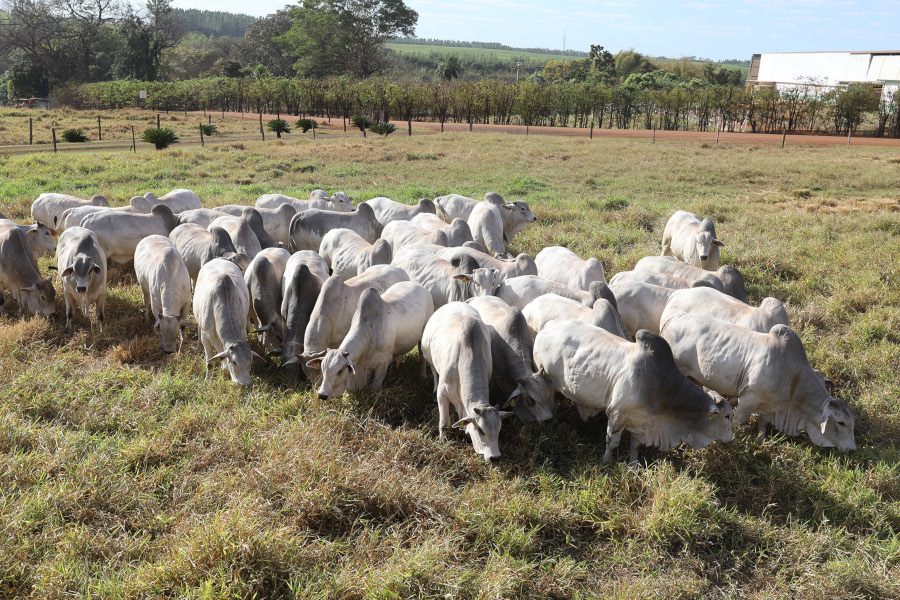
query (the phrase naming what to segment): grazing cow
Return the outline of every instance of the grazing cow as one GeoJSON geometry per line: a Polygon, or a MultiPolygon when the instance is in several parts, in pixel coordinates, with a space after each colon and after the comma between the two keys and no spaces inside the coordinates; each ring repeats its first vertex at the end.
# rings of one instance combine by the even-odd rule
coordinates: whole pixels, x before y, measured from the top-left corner
{"type": "Polygon", "coordinates": [[[427,324],[423,333],[421,348],[425,362],[431,366],[434,378],[434,388],[439,410],[439,434],[442,438],[444,428],[450,424],[449,406],[453,405],[460,419],[452,427],[464,429],[471,439],[475,451],[489,461],[498,461],[501,456],[499,449],[499,434],[503,419],[510,417],[514,413],[500,410],[489,403],[489,383],[492,373],[491,336],[486,326],[481,320],[477,310],[463,302],[452,302],[436,310],[427,324]]]}
{"type": "Polygon", "coordinates": [[[705,315],[665,311],[660,333],[670,343],[678,367],[685,375],[727,397],[738,397],[735,421],[742,424],[754,413],[759,414],[759,431],[761,440],[769,423],[786,435],[795,436],[804,430],[814,444],[825,447],[837,447],[840,451],[854,450],[854,414],[845,403],[832,397],[828,391],[821,375],[811,367],[799,336],[786,325],[774,325],[768,333],[760,333],[705,315]]]}
{"type": "Polygon", "coordinates": [[[198,225],[204,228],[206,228],[219,217],[235,216],[230,213],[215,209],[201,208],[182,212],[177,216],[180,224],[190,223],[198,225]]]}
{"type": "Polygon", "coordinates": [[[354,231],[342,228],[329,231],[323,238],[319,249],[319,253],[335,274],[346,280],[359,274],[374,265],[387,265],[391,263],[392,251],[388,242],[383,239],[376,240],[374,244],[370,244],[354,231]]]}
{"type": "Polygon", "coordinates": [[[192,191],[187,189],[175,189],[158,198],[152,192],[148,192],[143,195],[146,201],[143,212],[149,212],[156,204],[162,204],[169,207],[174,214],[178,214],[185,211],[202,208],[201,202],[198,195],[192,191]]]}
{"type": "MultiPolygon", "coordinates": [[[[321,291],[323,279],[315,272],[321,269],[312,256],[314,252],[306,251],[293,254],[287,264],[282,285],[282,299],[281,312],[285,326],[285,331],[281,354],[282,361],[281,365],[289,382],[295,386],[299,380],[300,358],[304,351],[304,339],[311,315],[321,291]]],[[[327,268],[324,274],[327,278],[327,268]]]]}
{"type": "Polygon", "coordinates": [[[457,268],[448,262],[422,249],[412,247],[404,249],[394,257],[392,264],[406,271],[412,281],[416,282],[428,289],[432,296],[434,306],[439,308],[449,302],[463,301],[476,296],[493,295],[499,283],[499,272],[493,269],[478,268],[468,275],[463,267],[457,268]]]}
{"type": "Polygon", "coordinates": [[[618,447],[622,432],[628,430],[631,434],[630,463],[637,463],[639,445],[654,446],[666,451],[684,441],[697,450],[715,441],[732,441],[732,408],[723,398],[705,392],[679,372],[668,344],[662,337],[645,330],[637,331],[635,344],[582,321],[554,321],[547,324],[536,336],[534,350],[535,364],[544,370],[554,388],[575,403],[582,418],[586,419],[602,411],[606,412],[608,419],[604,463],[610,462],[612,451],[618,447]]]}
{"type": "Polygon", "coordinates": [[[672,255],[688,264],[710,271],[718,270],[719,248],[726,245],[716,238],[715,226],[710,218],[701,219],[693,213],[679,210],[670,217],[664,229],[661,256],[672,255]]]}
{"type": "Polygon", "coordinates": [[[732,266],[725,265],[712,272],[689,265],[671,256],[662,257],[658,256],[648,256],[639,260],[635,266],[635,270],[642,270],[673,275],[690,281],[707,280],[713,288],[721,291],[743,302],[748,302],[742,275],[739,270],[732,266]]]}
{"type": "Polygon", "coordinates": [[[502,224],[502,237],[504,245],[512,243],[514,236],[522,230],[527,223],[531,223],[537,220],[527,203],[523,201],[515,201],[506,203],[500,195],[494,192],[487,192],[484,197],[484,202],[456,194],[440,197],[435,199],[436,212],[437,216],[449,223],[455,218],[461,218],[469,222],[476,207],[482,204],[487,204],[499,207],[502,224]]]}
{"type": "MultiPolygon", "coordinates": [[[[660,320],[671,295],[678,290],[672,288],[636,281],[617,280],[610,283],[610,288],[616,298],[619,313],[628,331],[636,332],[641,329],[645,329],[654,333],[659,333],[660,320]]],[[[707,286],[707,281],[693,282],[693,286],[707,286]]]]}
{"type": "Polygon", "coordinates": [[[236,264],[243,273],[249,265],[251,259],[245,253],[238,253],[228,232],[219,227],[213,227],[209,230],[195,224],[188,223],[176,227],[169,236],[181,255],[188,269],[191,280],[195,282],[200,270],[204,264],[216,258],[223,258],[236,264]]]}
{"type": "Polygon", "coordinates": [[[373,288],[366,289],[361,295],[348,333],[337,349],[330,349],[308,361],[307,368],[322,370],[322,381],[317,391],[319,398],[326,399],[342,395],[346,391],[358,391],[370,382],[377,389],[381,389],[390,364],[398,366],[402,356],[421,343],[424,327],[434,312],[430,294],[425,288],[411,281],[395,283],[381,295],[373,288]]]}
{"type": "Polygon", "coordinates": [[[606,283],[605,273],[602,263],[597,259],[592,257],[585,260],[581,258],[569,249],[559,246],[553,246],[542,249],[534,259],[537,267],[537,275],[574,289],[589,290],[590,284],[597,280],[606,283]]]}
{"type": "Polygon", "coordinates": [[[522,311],[527,323],[533,334],[539,333],[548,322],[555,320],[576,320],[583,321],[612,333],[627,340],[631,340],[630,329],[626,327],[621,318],[615,304],[604,298],[600,298],[594,303],[593,308],[589,308],[580,302],[553,294],[545,294],[530,302],[522,311]]]}
{"type": "Polygon", "coordinates": [[[31,210],[32,220],[47,224],[55,233],[61,223],[62,214],[67,210],[75,207],[89,205],[105,207],[109,206],[107,199],[100,195],[95,195],[89,200],[79,198],[65,194],[53,193],[43,193],[32,203],[31,210]]]}
{"type": "Polygon", "coordinates": [[[323,190],[313,190],[308,201],[280,194],[266,194],[259,197],[255,204],[257,208],[275,209],[285,204],[289,204],[298,212],[314,209],[342,212],[353,212],[352,199],[342,192],[338,192],[332,197],[328,196],[323,190]]]}
{"type": "Polygon", "coordinates": [[[686,289],[694,287],[712,287],[722,292],[722,286],[721,281],[709,280],[690,280],[666,273],[662,273],[640,270],[633,271],[622,271],[614,275],[610,280],[610,285],[613,286],[629,281],[635,281],[668,288],[673,290],[682,289],[686,289]]]}
{"type": "Polygon", "coordinates": [[[508,258],[503,232],[503,224],[501,211],[505,210],[487,202],[481,202],[474,207],[467,221],[471,229],[474,241],[486,249],[488,253],[500,258],[508,258]]]}
{"type": "Polygon", "coordinates": [[[408,275],[402,269],[389,265],[376,265],[345,282],[337,275],[330,276],[324,283],[310,315],[303,342],[303,355],[301,359],[303,366],[314,356],[329,348],[337,348],[349,331],[358,300],[364,290],[372,288],[383,294],[393,284],[409,280],[408,275]]]}
{"type": "Polygon", "coordinates": [[[447,239],[447,243],[442,245],[449,247],[459,247],[469,242],[474,242],[471,229],[466,221],[458,218],[454,219],[448,224],[435,215],[425,214],[421,214],[410,220],[412,224],[428,232],[435,233],[442,231],[446,233],[447,239]]]}
{"type": "Polygon", "coordinates": [[[592,307],[598,298],[605,298],[615,305],[615,297],[604,282],[592,282],[589,291],[576,290],[555,282],[547,280],[535,275],[526,275],[507,279],[501,283],[495,294],[511,306],[514,306],[522,310],[533,300],[545,294],[554,294],[578,301],[588,307],[592,307]]]}
{"type": "Polygon", "coordinates": [[[45,223],[36,222],[30,225],[20,225],[0,215],[0,232],[13,227],[20,229],[25,235],[26,241],[31,255],[35,261],[41,258],[44,254],[51,253],[56,251],[56,242],[52,230],[45,223]]]}
{"type": "Polygon", "coordinates": [[[284,321],[281,314],[281,308],[283,297],[282,287],[284,274],[290,255],[286,250],[279,248],[269,248],[261,251],[251,262],[244,275],[250,296],[250,308],[249,317],[252,324],[257,327],[256,333],[260,335],[260,340],[264,347],[271,352],[281,352],[284,336],[284,321]]]}
{"type": "Polygon", "coordinates": [[[216,227],[224,229],[231,238],[237,252],[245,254],[253,259],[262,249],[259,239],[247,221],[239,218],[233,217],[229,215],[215,219],[206,229],[211,230],[216,227]]]}
{"type": "Polygon", "coordinates": [[[59,238],[59,246],[57,254],[57,268],[66,305],[66,320],[65,331],[70,334],[73,330],[74,312],[75,306],[80,306],[84,315],[88,317],[88,306],[94,303],[100,328],[102,332],[105,316],[105,302],[107,290],[107,274],[106,257],[96,235],[91,231],[82,227],[72,227],[63,232],[59,238]]]}
{"type": "Polygon", "coordinates": [[[180,351],[183,340],[183,330],[189,326],[187,320],[192,301],[191,278],[184,260],[171,240],[163,236],[153,235],[145,238],[136,246],[134,262],[136,276],[142,290],[145,310],[144,315],[145,320],[154,319],[154,330],[159,334],[162,350],[168,354],[180,351]]]}
{"type": "MultiPolygon", "coordinates": [[[[529,223],[535,223],[537,219],[526,202],[519,200],[501,204],[501,215],[503,222],[503,236],[504,242],[507,246],[513,242],[514,236],[520,232],[529,223]]],[[[490,201],[487,196],[486,194],[486,200],[490,201]]],[[[502,197],[499,201],[502,203],[502,197]]]]}
{"type": "Polygon", "coordinates": [[[8,290],[19,306],[19,314],[26,306],[32,313],[52,316],[55,312],[54,304],[55,291],[50,280],[42,278],[28,244],[25,233],[17,227],[12,227],[0,232],[0,312],[2,312],[4,303],[4,291],[8,290]]]}
{"type": "Polygon", "coordinates": [[[347,213],[319,210],[315,209],[297,213],[292,219],[290,225],[291,245],[294,250],[318,250],[325,234],[333,229],[344,228],[353,230],[369,243],[373,243],[380,237],[383,227],[377,220],[372,207],[362,203],[355,212],[347,213]]]}
{"type": "Polygon", "coordinates": [[[753,307],[714,289],[701,287],[697,288],[672,291],[661,319],[665,320],[665,314],[672,312],[682,312],[708,315],[760,333],[768,333],[774,325],[789,325],[788,315],[783,304],[775,298],[771,297],[764,298],[759,307],[753,307]]]}
{"type": "Polygon", "coordinates": [[[128,205],[116,207],[89,205],[83,205],[70,208],[64,211],[60,217],[56,232],[59,233],[71,227],[77,226],[81,226],[84,218],[91,214],[110,211],[134,214],[149,214],[150,208],[145,205],[145,198],[142,196],[132,197],[128,205]]]}
{"type": "Polygon", "coordinates": [[[132,259],[137,245],[141,239],[150,235],[159,235],[168,236],[178,225],[177,218],[168,206],[160,203],[152,207],[150,214],[133,214],[109,211],[91,214],[85,217],[82,222],[82,227],[89,229],[95,233],[107,257],[118,263],[124,263],[132,259]]]}
{"type": "Polygon", "coordinates": [[[518,255],[515,259],[507,260],[501,260],[481,251],[466,247],[457,248],[442,248],[437,250],[436,255],[456,265],[460,257],[464,255],[473,258],[481,268],[492,268],[498,270],[501,282],[513,277],[528,275],[538,275],[534,257],[524,253],[518,255]]]}
{"type": "Polygon", "coordinates": [[[477,310],[483,323],[487,326],[491,336],[492,382],[506,399],[503,409],[510,407],[519,419],[526,422],[542,422],[553,418],[556,409],[555,392],[550,386],[542,371],[535,372],[533,362],[534,335],[521,311],[492,296],[472,298],[467,303],[477,310]]]}
{"type": "Polygon", "coordinates": [[[416,205],[408,205],[403,203],[397,202],[385,197],[377,197],[363,202],[373,209],[377,220],[384,226],[391,222],[399,220],[410,221],[416,216],[420,214],[435,214],[435,208],[434,204],[430,199],[424,198],[420,199],[416,205]]]}
{"type": "Polygon", "coordinates": [[[247,321],[249,310],[249,293],[240,269],[232,262],[217,258],[205,263],[198,274],[193,301],[193,312],[198,323],[200,342],[204,348],[207,364],[206,379],[211,377],[214,362],[220,359],[223,369],[228,371],[232,381],[244,386],[250,386],[250,368],[252,359],[260,356],[252,351],[247,340],[247,321]]]}
{"type": "Polygon", "coordinates": [[[446,247],[448,244],[447,232],[441,230],[430,232],[407,221],[395,221],[386,225],[383,230],[381,235],[381,239],[386,240],[391,247],[392,255],[396,255],[403,248],[411,245],[420,244],[431,244],[446,247]]]}
{"type": "MultiPolygon", "coordinates": [[[[245,217],[253,211],[257,212],[262,219],[263,227],[275,242],[283,244],[285,248],[289,247],[290,241],[289,225],[291,220],[297,211],[291,204],[283,204],[276,208],[256,208],[239,205],[227,205],[216,208],[217,211],[239,217],[245,217]]],[[[261,244],[264,242],[261,237],[261,244]]]]}

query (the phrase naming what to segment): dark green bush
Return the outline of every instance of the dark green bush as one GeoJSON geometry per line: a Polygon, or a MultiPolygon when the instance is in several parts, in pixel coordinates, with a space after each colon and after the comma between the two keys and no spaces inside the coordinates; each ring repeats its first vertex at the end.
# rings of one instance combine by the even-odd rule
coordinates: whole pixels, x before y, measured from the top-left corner
{"type": "Polygon", "coordinates": [[[282,119],[274,119],[267,122],[267,129],[272,132],[276,133],[277,138],[281,138],[283,134],[287,134],[291,132],[290,126],[286,120],[282,119]]]}
{"type": "Polygon", "coordinates": [[[62,137],[63,141],[67,142],[76,143],[87,142],[88,139],[84,130],[82,129],[67,129],[62,132],[62,137]]]}
{"type": "Polygon", "coordinates": [[[302,133],[306,133],[311,129],[317,129],[318,123],[314,120],[307,118],[301,118],[296,122],[296,126],[301,129],[302,133]]]}
{"type": "Polygon", "coordinates": [[[383,123],[375,123],[368,128],[374,133],[385,136],[385,137],[391,133],[397,130],[397,126],[392,123],[387,122],[383,123]]]}
{"type": "Polygon", "coordinates": [[[173,130],[169,128],[163,127],[158,129],[152,128],[145,130],[141,137],[142,142],[153,144],[157,150],[164,149],[173,144],[178,142],[179,138],[173,130]]]}
{"type": "Polygon", "coordinates": [[[363,132],[364,138],[366,135],[366,129],[371,127],[374,122],[370,116],[363,114],[359,114],[353,116],[351,120],[353,126],[359,129],[363,132]]]}
{"type": "Polygon", "coordinates": [[[220,135],[217,125],[213,124],[200,124],[200,129],[204,136],[220,135]]]}

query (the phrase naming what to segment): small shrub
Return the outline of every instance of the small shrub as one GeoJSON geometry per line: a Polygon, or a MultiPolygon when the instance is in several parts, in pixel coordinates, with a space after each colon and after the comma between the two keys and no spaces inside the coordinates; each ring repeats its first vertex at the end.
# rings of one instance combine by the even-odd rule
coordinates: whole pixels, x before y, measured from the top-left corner
{"type": "Polygon", "coordinates": [[[307,118],[301,118],[296,122],[296,126],[301,129],[301,133],[305,133],[312,129],[317,129],[318,123],[314,120],[307,118]]]}
{"type": "Polygon", "coordinates": [[[392,123],[387,122],[383,123],[375,123],[368,128],[374,133],[385,136],[385,137],[390,134],[397,130],[397,126],[392,123]]]}
{"type": "Polygon", "coordinates": [[[220,135],[217,125],[213,124],[200,124],[199,127],[204,136],[220,135]]]}
{"type": "Polygon", "coordinates": [[[599,202],[597,208],[604,211],[616,211],[621,210],[627,207],[629,203],[625,198],[617,196],[611,196],[605,198],[599,202]]]}
{"type": "Polygon", "coordinates": [[[809,189],[796,189],[791,192],[792,196],[799,199],[804,198],[808,198],[812,196],[812,191],[809,189]]]}
{"type": "Polygon", "coordinates": [[[62,137],[63,141],[73,143],[78,143],[87,142],[88,139],[83,129],[67,129],[62,132],[62,137]]]}
{"type": "Polygon", "coordinates": [[[272,132],[276,133],[277,138],[281,139],[282,134],[286,134],[291,133],[291,128],[287,121],[283,119],[274,119],[267,122],[267,129],[272,132]]]}
{"type": "Polygon", "coordinates": [[[361,130],[365,138],[366,136],[366,129],[370,128],[374,123],[371,117],[367,115],[361,114],[359,115],[354,115],[351,120],[353,126],[361,130]]]}
{"type": "Polygon", "coordinates": [[[145,130],[141,137],[142,142],[153,144],[157,150],[164,149],[173,144],[178,142],[179,138],[173,130],[167,127],[163,127],[158,129],[152,128],[145,130]]]}

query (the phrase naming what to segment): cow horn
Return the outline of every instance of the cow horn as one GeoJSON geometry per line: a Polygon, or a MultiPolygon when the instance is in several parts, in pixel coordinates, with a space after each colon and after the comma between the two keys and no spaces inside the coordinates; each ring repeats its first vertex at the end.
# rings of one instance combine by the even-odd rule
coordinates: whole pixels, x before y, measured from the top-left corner
{"type": "Polygon", "coordinates": [[[296,356],[295,356],[281,363],[282,367],[300,362],[300,359],[296,356]]]}
{"type": "Polygon", "coordinates": [[[266,361],[267,359],[262,356],[254,351],[251,351],[251,354],[253,358],[256,358],[260,360],[266,361]]]}
{"type": "Polygon", "coordinates": [[[270,331],[272,327],[272,324],[270,323],[255,330],[252,332],[258,334],[264,332],[270,331]]]}
{"type": "Polygon", "coordinates": [[[226,358],[228,355],[227,351],[223,351],[215,355],[207,360],[207,363],[209,363],[219,359],[226,358]]]}

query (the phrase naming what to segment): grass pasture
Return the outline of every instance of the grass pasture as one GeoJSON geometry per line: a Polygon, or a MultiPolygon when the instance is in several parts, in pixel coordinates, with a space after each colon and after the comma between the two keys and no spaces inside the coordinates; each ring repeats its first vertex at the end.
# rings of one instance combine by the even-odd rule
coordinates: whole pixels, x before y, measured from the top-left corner
{"type": "Polygon", "coordinates": [[[420,137],[297,139],[174,148],[159,152],[0,157],[0,211],[23,222],[39,192],[100,193],[120,205],[135,193],[185,187],[196,190],[207,206],[252,200],[271,190],[303,196],[314,188],[345,191],[359,200],[382,195],[409,202],[454,191],[479,196],[489,190],[529,202],[540,222],[518,236],[512,250],[533,253],[553,243],[602,259],[609,276],[657,250],[667,216],[679,207],[715,218],[724,261],[742,269],[752,303],[771,295],[783,300],[813,364],[837,382],[837,393],[855,410],[858,451],[846,455],[812,446],[805,437],[774,436],[757,446],[754,422],[737,427],[734,443],[665,454],[643,448],[641,468],[627,467],[627,439],[609,467],[603,465],[605,417],[584,423],[566,406],[555,421],[541,426],[506,420],[499,442],[505,460],[491,467],[457,431],[437,439],[437,404],[412,352],[383,389],[321,402],[308,384],[291,390],[272,363],[255,363],[252,390],[239,389],[219,375],[208,382],[191,334],[180,355],[165,356],[140,316],[140,292],[127,266],[111,271],[107,329],[101,332],[79,317],[77,334],[66,339],[59,323],[0,316],[0,597],[205,598],[900,598],[900,155],[895,148],[700,146],[694,143],[525,136],[446,134],[420,137]]]}

